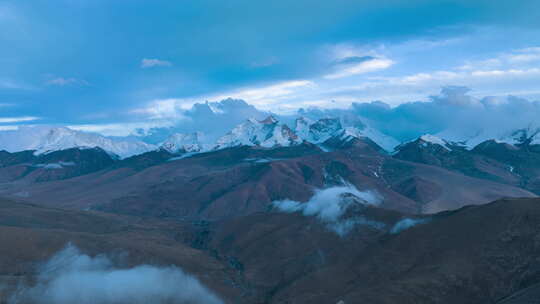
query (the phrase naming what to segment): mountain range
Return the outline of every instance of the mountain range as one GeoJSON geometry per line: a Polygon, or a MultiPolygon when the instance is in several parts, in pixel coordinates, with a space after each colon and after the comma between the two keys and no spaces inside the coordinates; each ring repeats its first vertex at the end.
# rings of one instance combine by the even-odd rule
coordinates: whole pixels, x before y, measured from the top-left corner
{"type": "MultiPolygon", "coordinates": [[[[37,128],[32,140],[26,139],[19,144],[19,149],[25,144],[32,149],[15,152],[3,151],[0,155],[0,195],[13,199],[59,207],[107,210],[125,214],[214,219],[266,210],[267,206],[276,200],[287,199],[306,202],[315,190],[337,185],[350,184],[359,189],[376,191],[383,199],[382,207],[404,212],[429,213],[455,209],[468,204],[479,204],[505,197],[532,197],[540,194],[540,145],[536,144],[538,134],[530,131],[516,131],[510,144],[499,139],[482,142],[471,149],[465,142],[450,141],[426,134],[413,141],[400,143],[358,121],[349,122],[339,118],[325,118],[313,121],[305,117],[296,118],[294,129],[270,116],[263,120],[248,119],[212,143],[203,133],[173,134],[159,146],[135,141],[121,141],[65,128],[37,128]]],[[[2,136],[23,136],[35,128],[30,127],[6,133],[2,136]]]]}
{"type": "MultiPolygon", "coordinates": [[[[21,126],[13,130],[0,131],[0,149],[10,152],[19,152],[29,150],[33,150],[36,155],[72,148],[93,148],[98,147],[119,158],[124,158],[155,150],[164,149],[174,154],[187,153],[198,153],[211,151],[243,145],[270,148],[298,145],[305,141],[310,143],[319,145],[331,138],[339,136],[354,138],[360,138],[367,137],[389,153],[395,153],[401,145],[417,140],[402,142],[371,127],[358,118],[351,118],[344,116],[323,118],[314,120],[303,116],[294,119],[293,128],[280,121],[275,116],[271,115],[261,121],[251,117],[216,139],[199,131],[188,133],[172,133],[162,142],[155,144],[146,143],[143,137],[108,137],[97,134],[74,130],[67,127],[47,126],[21,126]]],[[[516,146],[533,146],[540,145],[540,126],[535,127],[532,123],[523,128],[512,130],[501,131],[472,130],[468,132],[456,132],[452,129],[444,130],[435,135],[429,134],[420,135],[417,139],[427,143],[439,145],[444,147],[453,146],[459,146],[470,150],[482,143],[491,140],[516,146]]]]}
{"type": "Polygon", "coordinates": [[[128,267],[148,263],[155,265],[177,265],[196,277],[226,303],[356,303],[360,300],[367,303],[525,303],[540,291],[540,267],[537,260],[540,213],[540,148],[538,133],[532,129],[517,130],[506,137],[490,138],[472,146],[473,141],[450,139],[429,134],[401,143],[362,122],[341,117],[315,119],[299,116],[290,127],[272,115],[263,120],[249,119],[215,139],[201,132],[172,134],[160,144],[149,144],[133,138],[111,138],[60,127],[26,127],[0,133],[4,150],[0,154],[0,242],[11,245],[1,248],[0,273],[0,304],[23,281],[31,282],[37,265],[71,243],[90,255],[128,253],[121,265],[128,267]]]}

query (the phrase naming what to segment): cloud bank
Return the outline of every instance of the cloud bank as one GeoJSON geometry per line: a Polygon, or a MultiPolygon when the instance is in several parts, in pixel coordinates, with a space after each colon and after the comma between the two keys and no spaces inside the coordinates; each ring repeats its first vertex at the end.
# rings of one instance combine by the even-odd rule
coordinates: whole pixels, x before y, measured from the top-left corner
{"type": "Polygon", "coordinates": [[[470,89],[466,87],[456,86],[443,87],[439,95],[430,96],[429,101],[425,102],[409,102],[393,107],[383,102],[377,101],[366,103],[353,103],[349,109],[329,109],[311,108],[299,110],[299,114],[314,118],[328,116],[356,116],[372,127],[402,142],[414,139],[423,134],[437,134],[446,139],[458,141],[470,138],[476,138],[475,144],[486,139],[509,136],[511,132],[521,129],[530,129],[540,127],[540,102],[512,96],[504,97],[491,97],[477,98],[470,95],[470,89]]]}
{"type": "Polygon", "coordinates": [[[360,191],[351,185],[333,187],[317,190],[308,202],[301,202],[290,200],[273,201],[273,206],[280,211],[288,213],[300,212],[305,216],[313,216],[317,218],[331,230],[341,236],[345,236],[357,225],[367,225],[379,228],[384,224],[378,222],[372,221],[360,216],[350,217],[345,217],[348,210],[356,204],[373,205],[380,205],[381,199],[377,193],[370,191],[360,191]]]}
{"type": "MultiPolygon", "coordinates": [[[[405,142],[426,134],[433,134],[451,141],[461,141],[468,140],[467,144],[471,147],[485,140],[506,138],[519,129],[533,129],[540,128],[540,102],[512,96],[500,97],[475,97],[469,88],[461,86],[448,86],[442,88],[439,94],[430,96],[427,101],[416,101],[406,102],[394,107],[381,101],[375,101],[367,103],[353,103],[349,108],[331,108],[313,107],[303,108],[288,114],[273,114],[281,121],[294,128],[296,118],[302,116],[315,120],[322,118],[339,117],[345,125],[365,125],[393,138],[398,142],[405,142]]],[[[248,118],[263,119],[273,112],[264,111],[241,99],[228,98],[217,102],[194,103],[187,105],[180,100],[169,100],[157,101],[152,105],[137,110],[136,114],[156,120],[155,128],[150,124],[142,125],[138,130],[136,124],[124,133],[142,136],[143,140],[154,144],[162,142],[172,133],[190,133],[198,131],[205,133],[208,141],[212,142],[248,118]]],[[[128,128],[128,124],[93,126],[83,129],[98,132],[102,131],[111,135],[122,134],[121,128],[128,128]]],[[[354,62],[365,60],[360,57],[347,59],[354,62]]]]}
{"type": "Polygon", "coordinates": [[[210,304],[219,304],[223,302],[205,287],[195,278],[185,273],[177,267],[157,267],[145,265],[124,269],[115,267],[110,259],[105,256],[91,257],[81,253],[74,245],[69,245],[52,257],[40,268],[36,284],[32,286],[21,286],[9,299],[8,304],[30,303],[51,304],[145,304],[149,303],[210,304]]]}
{"type": "Polygon", "coordinates": [[[200,131],[206,134],[206,138],[209,142],[213,142],[237,125],[249,118],[253,118],[261,120],[268,116],[270,112],[262,111],[242,100],[229,98],[218,102],[195,103],[189,109],[183,109],[180,105],[174,104],[171,106],[163,106],[140,109],[139,112],[145,115],[151,115],[157,118],[171,121],[170,126],[166,127],[152,128],[146,130],[140,129],[139,131],[149,143],[158,143],[163,141],[172,133],[190,133],[200,131]]]}

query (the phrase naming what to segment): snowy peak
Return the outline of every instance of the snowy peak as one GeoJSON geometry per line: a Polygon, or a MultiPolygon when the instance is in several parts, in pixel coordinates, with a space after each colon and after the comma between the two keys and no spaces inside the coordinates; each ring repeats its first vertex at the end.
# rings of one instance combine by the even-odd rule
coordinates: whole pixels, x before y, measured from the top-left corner
{"type": "Polygon", "coordinates": [[[243,145],[268,147],[287,146],[295,145],[301,143],[301,141],[297,135],[286,125],[281,123],[273,116],[270,116],[261,121],[252,118],[239,125],[218,140],[215,149],[219,149],[236,146],[243,145]]]}
{"type": "Polygon", "coordinates": [[[470,150],[482,143],[490,140],[494,140],[500,143],[504,143],[519,146],[540,145],[540,122],[534,122],[530,123],[524,122],[523,126],[510,128],[502,126],[499,128],[489,128],[466,130],[449,128],[437,134],[438,137],[443,138],[448,142],[457,142],[462,143],[463,146],[470,150]]]}
{"type": "Polygon", "coordinates": [[[393,138],[382,133],[370,127],[365,126],[365,127],[361,129],[357,127],[348,127],[344,128],[340,135],[343,140],[351,140],[354,138],[368,138],[386,151],[390,152],[400,143],[393,138]]]}
{"type": "Polygon", "coordinates": [[[266,118],[259,123],[264,124],[269,125],[278,123],[278,120],[272,115],[271,115],[266,118]]]}
{"type": "Polygon", "coordinates": [[[510,136],[501,140],[507,142],[517,145],[533,145],[540,144],[540,127],[536,127],[529,126],[529,127],[512,132],[510,136]]]}
{"type": "Polygon", "coordinates": [[[297,135],[301,138],[306,139],[309,137],[310,127],[314,122],[311,120],[305,117],[300,117],[295,120],[295,128],[294,130],[297,135]]]}
{"type": "Polygon", "coordinates": [[[356,122],[356,126],[344,126],[339,118],[326,118],[320,119],[314,122],[304,117],[301,117],[296,120],[296,126],[295,131],[302,139],[315,144],[321,144],[331,139],[337,139],[342,142],[347,142],[355,139],[368,138],[387,151],[392,151],[394,147],[399,144],[396,140],[389,136],[385,135],[378,131],[363,124],[356,122]]]}
{"type": "Polygon", "coordinates": [[[395,148],[397,152],[413,149],[420,150],[430,150],[444,152],[442,151],[449,152],[458,147],[460,147],[459,144],[448,141],[436,136],[429,134],[424,134],[416,139],[402,144],[395,148]]]}
{"type": "Polygon", "coordinates": [[[112,154],[118,155],[119,157],[123,158],[142,153],[155,149],[155,146],[138,141],[123,141],[115,140],[96,134],[73,130],[65,127],[36,127],[22,127],[16,130],[8,131],[3,132],[0,137],[2,144],[2,149],[13,152],[28,150],[35,150],[36,155],[73,148],[93,148],[98,147],[112,154]]]}
{"type": "Polygon", "coordinates": [[[450,146],[448,142],[436,136],[429,134],[425,134],[421,136],[420,135],[419,140],[423,146],[425,146],[429,144],[434,145],[438,145],[450,151],[451,150],[450,146]]]}
{"type": "Polygon", "coordinates": [[[195,132],[190,134],[178,133],[172,134],[167,140],[160,145],[161,148],[171,153],[192,153],[201,152],[205,151],[209,149],[208,145],[203,143],[204,141],[204,134],[201,132],[195,132]]]}
{"type": "Polygon", "coordinates": [[[324,118],[317,121],[309,126],[309,133],[306,140],[315,143],[321,143],[337,134],[335,133],[342,129],[341,121],[337,118],[324,118]]]}

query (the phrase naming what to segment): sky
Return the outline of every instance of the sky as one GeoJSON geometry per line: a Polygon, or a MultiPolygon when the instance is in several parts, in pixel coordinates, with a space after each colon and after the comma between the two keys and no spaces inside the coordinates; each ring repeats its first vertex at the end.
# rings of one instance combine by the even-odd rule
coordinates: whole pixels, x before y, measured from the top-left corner
{"type": "Polygon", "coordinates": [[[300,109],[358,109],[359,105],[380,101],[393,108],[416,102],[433,102],[445,87],[467,87],[469,95],[480,100],[513,97],[533,102],[540,99],[540,4],[537,0],[430,0],[298,1],[199,0],[195,1],[135,0],[0,0],[0,130],[23,124],[59,124],[110,135],[126,135],[136,129],[174,125],[201,110],[199,106],[207,101],[213,102],[214,107],[240,107],[234,103],[215,103],[228,98],[242,99],[258,109],[240,106],[247,113],[271,112],[283,114],[293,113],[300,109]]]}

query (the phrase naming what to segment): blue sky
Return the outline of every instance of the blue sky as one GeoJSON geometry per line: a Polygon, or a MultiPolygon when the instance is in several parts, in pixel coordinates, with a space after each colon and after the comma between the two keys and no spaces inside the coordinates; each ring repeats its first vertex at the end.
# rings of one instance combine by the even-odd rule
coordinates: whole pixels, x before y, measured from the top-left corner
{"type": "Polygon", "coordinates": [[[540,100],[540,4],[536,1],[471,0],[331,1],[252,1],[76,0],[0,0],[0,129],[19,124],[65,124],[99,131],[104,128],[166,125],[183,117],[183,112],[197,102],[216,101],[230,97],[243,99],[260,109],[287,114],[301,107],[346,108],[354,102],[383,101],[393,106],[406,102],[427,100],[448,85],[469,87],[471,95],[479,97],[512,95],[534,100],[540,100]]]}

